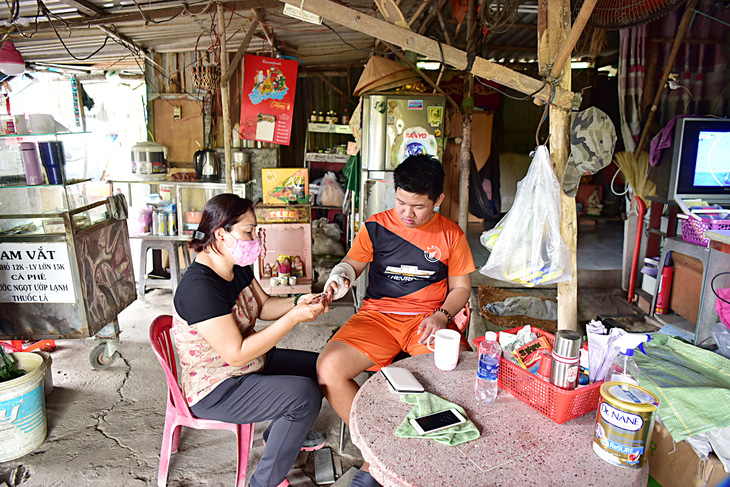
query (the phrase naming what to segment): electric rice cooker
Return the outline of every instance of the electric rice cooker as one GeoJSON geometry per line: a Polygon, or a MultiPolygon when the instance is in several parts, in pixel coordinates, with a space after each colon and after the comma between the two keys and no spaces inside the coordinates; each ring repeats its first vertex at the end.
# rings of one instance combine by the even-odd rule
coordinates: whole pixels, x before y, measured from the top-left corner
{"type": "Polygon", "coordinates": [[[132,172],[141,175],[166,174],[168,171],[169,166],[166,158],[167,150],[163,145],[150,141],[144,141],[134,145],[131,150],[132,172]]]}

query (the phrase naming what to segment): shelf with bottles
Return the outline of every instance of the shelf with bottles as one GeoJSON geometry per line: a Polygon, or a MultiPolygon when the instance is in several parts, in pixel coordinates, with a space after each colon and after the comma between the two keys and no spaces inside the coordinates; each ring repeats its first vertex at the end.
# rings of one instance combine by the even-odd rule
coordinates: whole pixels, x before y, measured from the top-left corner
{"type": "Polygon", "coordinates": [[[310,122],[308,125],[308,131],[315,133],[331,133],[348,135],[352,135],[352,130],[349,125],[338,124],[334,123],[314,123],[310,122]]]}
{"type": "MultiPolygon", "coordinates": [[[[123,179],[109,179],[115,191],[125,194],[129,203],[129,222],[131,238],[163,237],[172,240],[185,240],[190,238],[200,220],[202,210],[206,202],[215,195],[227,192],[225,182],[180,182],[127,177],[123,179]],[[154,198],[155,193],[160,198],[154,198]]],[[[244,197],[245,184],[233,185],[233,192],[244,197]]]]}

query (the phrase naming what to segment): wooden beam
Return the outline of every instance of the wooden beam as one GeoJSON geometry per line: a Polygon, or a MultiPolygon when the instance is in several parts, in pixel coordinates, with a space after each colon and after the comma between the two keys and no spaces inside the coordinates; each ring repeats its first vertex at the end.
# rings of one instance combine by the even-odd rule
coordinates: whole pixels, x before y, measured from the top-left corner
{"type": "Polygon", "coordinates": [[[101,15],[103,16],[107,14],[107,11],[90,2],[83,0],[62,0],[61,4],[62,3],[67,5],[77,10],[82,13],[90,16],[101,15]]]}
{"type": "Polygon", "coordinates": [[[444,38],[446,42],[449,46],[453,47],[453,44],[443,17],[443,16],[440,11],[437,14],[437,18],[438,20],[444,35],[444,38]]]}
{"type": "MultiPolygon", "coordinates": [[[[261,28],[266,38],[272,49],[272,52],[276,52],[277,50],[275,42],[273,35],[268,28],[261,22],[259,22],[261,28]]],[[[253,9],[254,14],[257,19],[261,21],[263,20],[263,15],[260,9],[253,9]]]]}
{"type": "Polygon", "coordinates": [[[437,3],[433,4],[432,5],[428,14],[424,19],[419,28],[418,33],[422,35],[426,32],[431,23],[436,17],[437,13],[443,8],[447,0],[437,0],[437,3]]]}
{"type": "Polygon", "coordinates": [[[437,85],[421,70],[406,57],[402,52],[398,50],[392,45],[386,41],[381,41],[390,49],[394,52],[399,59],[418,74],[426,83],[439,93],[444,96],[448,102],[458,110],[460,108],[452,98],[447,94],[437,85]]]}
{"type": "Polygon", "coordinates": [[[393,0],[374,0],[379,11],[385,20],[390,23],[402,27],[406,27],[407,25],[405,18],[399,8],[400,0],[395,1],[393,0]]]}
{"type": "MultiPolygon", "coordinates": [[[[561,218],[560,223],[561,235],[570,252],[570,270],[572,274],[571,280],[558,283],[558,329],[578,330],[577,312],[577,223],[575,199],[565,195],[561,184],[560,195],[561,218]]],[[[538,15],[546,15],[547,19],[540,19],[537,25],[547,27],[543,30],[538,30],[538,44],[541,51],[540,56],[541,72],[545,72],[550,64],[555,65],[553,61],[559,55],[561,47],[565,45],[570,27],[570,0],[539,0],[546,8],[538,8],[538,15]]],[[[551,105],[549,115],[550,136],[549,140],[551,160],[557,179],[561,183],[570,153],[570,111],[557,109],[551,105]]],[[[569,90],[571,86],[571,67],[568,63],[566,75],[560,80],[560,86],[569,90]]]]}
{"type": "Polygon", "coordinates": [[[229,80],[237,68],[240,61],[245,53],[256,30],[259,24],[254,20],[253,20],[240,45],[229,67],[221,79],[221,85],[227,85],[229,80]]]}
{"type": "MultiPolygon", "coordinates": [[[[230,93],[228,84],[225,85],[221,84],[221,98],[223,125],[224,155],[224,172],[227,192],[232,193],[231,160],[231,132],[230,109],[230,93]]],[[[220,44],[220,66],[222,74],[228,72],[228,55],[226,51],[226,32],[225,28],[226,18],[222,2],[216,3],[218,25],[220,44]]]]}
{"type": "Polygon", "coordinates": [[[563,69],[583,31],[586,24],[598,0],[585,0],[576,19],[574,24],[571,29],[553,63],[551,73],[554,78],[559,78],[563,69]]]}
{"type": "Polygon", "coordinates": [[[648,137],[648,133],[659,105],[667,80],[672,69],[678,53],[679,49],[683,42],[684,38],[694,16],[694,9],[699,0],[691,0],[684,13],[677,31],[676,38],[673,45],[661,79],[651,107],[641,133],[640,139],[635,149],[634,154],[639,155],[644,147],[648,137]]]}
{"type": "MultiPolygon", "coordinates": [[[[328,20],[336,22],[351,29],[361,32],[432,59],[441,59],[441,51],[437,41],[392,25],[363,13],[328,0],[307,0],[307,10],[328,20]]],[[[531,95],[543,101],[550,101],[552,94],[551,88],[541,81],[491,62],[475,55],[471,68],[467,53],[449,46],[441,45],[445,61],[455,68],[498,83],[522,93],[531,95]]],[[[553,105],[568,110],[573,108],[573,104],[580,101],[580,95],[563,89],[557,88],[553,105]]]]}

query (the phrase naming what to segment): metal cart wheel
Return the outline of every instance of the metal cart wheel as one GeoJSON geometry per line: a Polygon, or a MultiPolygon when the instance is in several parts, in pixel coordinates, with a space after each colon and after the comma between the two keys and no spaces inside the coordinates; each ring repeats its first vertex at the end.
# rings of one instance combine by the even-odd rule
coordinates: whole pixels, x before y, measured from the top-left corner
{"type": "Polygon", "coordinates": [[[102,343],[94,348],[89,355],[89,359],[92,369],[97,370],[104,370],[113,364],[118,354],[116,351],[109,355],[107,343],[102,343]]]}
{"type": "Polygon", "coordinates": [[[118,320],[116,318],[105,326],[96,334],[96,338],[100,339],[102,343],[96,346],[91,352],[89,356],[90,364],[93,370],[105,370],[113,364],[118,355],[119,341],[119,336],[120,332],[118,320]]]}

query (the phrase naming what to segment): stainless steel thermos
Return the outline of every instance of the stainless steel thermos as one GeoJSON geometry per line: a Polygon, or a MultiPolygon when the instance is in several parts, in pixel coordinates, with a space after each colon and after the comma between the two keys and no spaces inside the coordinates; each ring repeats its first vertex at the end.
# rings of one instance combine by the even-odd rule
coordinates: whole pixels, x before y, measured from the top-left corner
{"type": "Polygon", "coordinates": [[[581,337],[577,332],[568,330],[558,330],[555,336],[555,340],[552,353],[552,364],[550,378],[550,382],[558,387],[568,390],[572,390],[576,388],[579,372],[579,365],[581,342],[581,337]]]}

